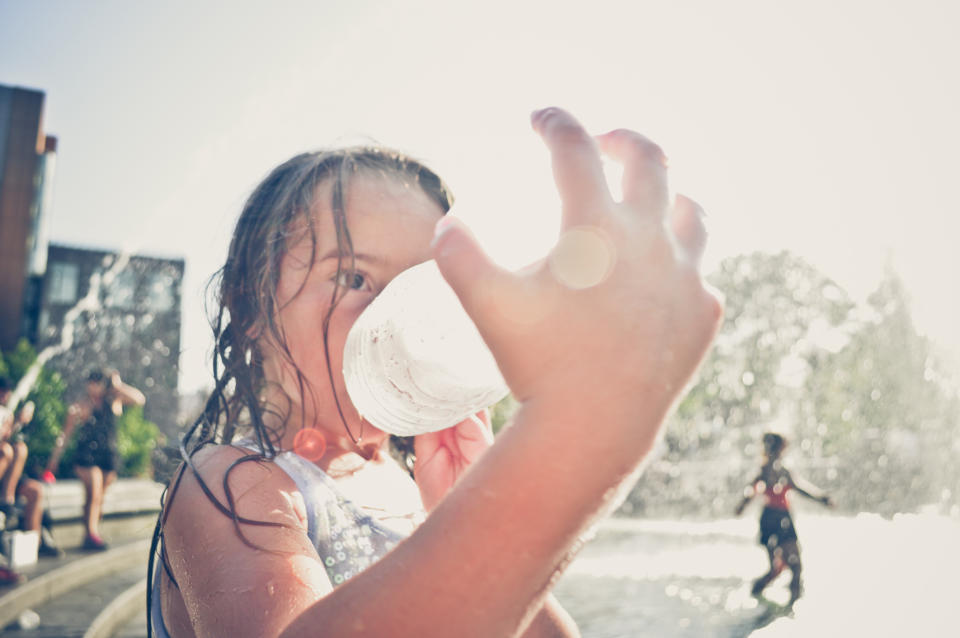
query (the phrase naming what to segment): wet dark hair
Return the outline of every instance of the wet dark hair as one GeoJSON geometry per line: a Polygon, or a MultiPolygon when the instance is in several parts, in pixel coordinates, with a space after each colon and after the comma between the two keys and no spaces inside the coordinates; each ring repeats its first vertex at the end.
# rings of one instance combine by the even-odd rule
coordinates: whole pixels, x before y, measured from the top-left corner
{"type": "Polygon", "coordinates": [[[109,370],[98,368],[93,368],[86,373],[86,382],[99,383],[103,383],[109,386],[112,378],[112,374],[109,370]]]}
{"type": "Polygon", "coordinates": [[[765,452],[768,458],[773,459],[777,458],[783,451],[787,444],[787,440],[782,435],[771,432],[768,432],[763,435],[762,439],[765,452]]]}
{"type": "MultiPolygon", "coordinates": [[[[334,378],[328,345],[329,324],[334,311],[346,291],[344,276],[352,273],[355,267],[352,242],[346,218],[345,200],[351,178],[357,175],[393,180],[420,189],[446,213],[454,200],[444,181],[422,163],[391,149],[363,146],[299,154],[274,169],[252,192],[245,204],[236,225],[225,264],[210,282],[216,290],[211,321],[214,339],[212,372],[215,385],[200,415],[181,439],[180,450],[184,461],[168,487],[163,508],[156,524],[148,569],[147,605],[148,635],[152,635],[151,618],[152,581],[157,548],[161,544],[160,559],[171,582],[176,583],[161,545],[163,525],[183,474],[190,470],[204,493],[219,511],[233,519],[238,536],[247,546],[255,547],[245,536],[240,525],[283,526],[279,523],[246,519],[237,515],[228,477],[240,463],[268,461],[275,457],[289,417],[292,401],[282,406],[264,404],[260,393],[266,386],[258,343],[265,335],[271,340],[294,371],[300,397],[301,415],[305,414],[307,399],[317,406],[315,390],[296,365],[276,318],[281,307],[276,294],[282,260],[290,246],[305,234],[313,244],[308,272],[316,257],[317,231],[311,214],[319,185],[331,184],[330,204],[338,248],[336,282],[329,309],[321,324],[327,370],[332,387],[334,378]],[[243,455],[229,466],[221,482],[227,501],[223,504],[208,488],[193,463],[193,455],[209,444],[230,444],[240,428],[247,430],[258,451],[243,455]],[[274,429],[264,424],[263,413],[278,415],[280,426],[274,429]],[[298,221],[305,221],[305,230],[293,229],[298,221]]],[[[335,405],[349,437],[357,444],[358,439],[348,426],[335,391],[335,405]]],[[[392,439],[392,443],[405,455],[412,453],[412,441],[392,439]]]]}
{"type": "Polygon", "coordinates": [[[4,392],[10,390],[12,390],[13,386],[12,381],[7,375],[0,375],[0,392],[4,392]]]}

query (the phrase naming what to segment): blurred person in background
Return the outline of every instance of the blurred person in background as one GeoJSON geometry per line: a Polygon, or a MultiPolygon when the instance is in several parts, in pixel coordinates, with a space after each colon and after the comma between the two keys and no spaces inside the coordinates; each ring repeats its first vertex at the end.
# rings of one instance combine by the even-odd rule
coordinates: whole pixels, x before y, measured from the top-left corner
{"type": "Polygon", "coordinates": [[[752,596],[761,597],[764,589],[786,568],[791,569],[790,596],[788,605],[792,605],[802,594],[801,572],[802,568],[798,539],[789,507],[788,494],[790,490],[829,507],[833,507],[830,498],[806,483],[803,488],[784,466],[781,459],[788,442],[782,435],[769,432],[763,435],[764,459],[759,474],[744,491],[744,497],[735,510],[737,516],[741,515],[748,504],[758,493],[764,496],[764,506],[760,519],[760,544],[766,548],[770,566],[768,571],[754,582],[751,590],[752,596]]]}
{"type": "MultiPolygon", "coordinates": [[[[0,530],[7,531],[19,530],[40,532],[39,556],[59,556],[63,553],[56,545],[49,533],[43,533],[41,525],[43,510],[43,488],[41,483],[23,475],[28,453],[22,430],[32,421],[35,407],[32,401],[24,402],[17,411],[10,404],[13,387],[11,379],[5,375],[0,377],[0,516],[0,530]],[[21,509],[17,505],[18,496],[23,501],[21,509]]],[[[0,566],[0,585],[15,584],[24,580],[22,576],[7,566],[0,566]]]]}
{"type": "Polygon", "coordinates": [[[133,405],[143,406],[146,399],[140,390],[123,382],[116,371],[93,370],[87,375],[86,396],[69,407],[62,434],[58,439],[45,471],[55,473],[64,448],[76,429],[75,472],[83,483],[85,491],[84,520],[86,533],[83,549],[100,551],[108,548],[99,533],[99,523],[102,516],[103,499],[107,489],[116,480],[119,461],[117,445],[117,419],[122,415],[124,406],[133,405]]]}

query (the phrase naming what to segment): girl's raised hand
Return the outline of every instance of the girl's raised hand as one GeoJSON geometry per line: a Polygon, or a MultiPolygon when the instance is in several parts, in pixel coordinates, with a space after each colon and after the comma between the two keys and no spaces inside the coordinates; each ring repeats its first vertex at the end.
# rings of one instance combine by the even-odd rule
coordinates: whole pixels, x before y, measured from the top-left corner
{"type": "Polygon", "coordinates": [[[484,410],[476,415],[477,419],[468,418],[453,427],[416,436],[414,441],[416,461],[414,467],[414,476],[420,492],[424,507],[429,513],[466,470],[494,441],[488,412],[484,410]]]}
{"type": "Polygon", "coordinates": [[[671,202],[668,194],[666,158],[658,145],[632,131],[618,130],[593,138],[565,110],[550,108],[533,113],[532,124],[550,150],[555,180],[562,203],[562,233],[548,257],[518,273],[510,273],[493,264],[461,223],[450,217],[438,222],[434,244],[435,259],[492,351],[515,397],[523,404],[549,405],[548,418],[570,423],[589,423],[634,432],[633,442],[645,452],[653,442],[660,422],[704,355],[722,316],[721,302],[704,284],[698,269],[706,238],[700,207],[681,195],[671,202]],[[615,201],[608,190],[600,159],[600,151],[623,163],[623,201],[615,201]]]}

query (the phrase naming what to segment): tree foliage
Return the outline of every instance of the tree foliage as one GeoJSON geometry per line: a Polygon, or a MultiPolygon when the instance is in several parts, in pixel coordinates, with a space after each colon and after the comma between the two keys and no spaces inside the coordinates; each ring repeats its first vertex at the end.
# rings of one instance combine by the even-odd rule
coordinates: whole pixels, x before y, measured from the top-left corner
{"type": "Polygon", "coordinates": [[[958,399],[931,343],[917,332],[911,320],[907,292],[895,274],[889,271],[864,306],[859,306],[834,282],[797,256],[785,252],[777,254],[754,253],[725,260],[709,280],[726,295],[725,318],[714,346],[689,391],[669,423],[661,446],[642,479],[623,507],[628,512],[721,514],[729,511],[760,464],[760,435],[766,430],[782,431],[792,442],[786,464],[832,493],[842,509],[888,513],[913,510],[930,503],[956,504],[958,482],[953,468],[957,457],[958,399]]]}
{"type": "MultiPolygon", "coordinates": [[[[66,384],[59,374],[44,368],[40,372],[33,387],[25,399],[34,402],[35,410],[33,419],[25,428],[23,433],[28,446],[27,473],[32,476],[38,476],[45,464],[60,432],[66,413],[66,405],[63,400],[66,384]]],[[[20,340],[13,349],[5,353],[0,353],[0,372],[7,374],[17,384],[36,359],[36,353],[27,340],[20,340]]]]}
{"type": "Polygon", "coordinates": [[[950,476],[957,457],[957,430],[960,419],[957,395],[932,343],[916,331],[909,310],[909,297],[897,274],[889,270],[880,285],[870,296],[847,345],[839,352],[826,356],[813,352],[808,359],[811,369],[804,386],[806,400],[800,406],[799,420],[804,441],[811,441],[808,451],[813,457],[836,461],[820,465],[827,467],[824,477],[834,483],[838,498],[857,507],[889,514],[920,504],[955,504],[956,478],[950,476]]]}
{"type": "Polygon", "coordinates": [[[121,466],[118,470],[119,476],[146,476],[150,474],[152,454],[156,446],[159,435],[159,431],[157,425],[145,419],[142,406],[133,406],[125,409],[123,414],[117,421],[117,441],[118,449],[121,459],[121,466]]]}

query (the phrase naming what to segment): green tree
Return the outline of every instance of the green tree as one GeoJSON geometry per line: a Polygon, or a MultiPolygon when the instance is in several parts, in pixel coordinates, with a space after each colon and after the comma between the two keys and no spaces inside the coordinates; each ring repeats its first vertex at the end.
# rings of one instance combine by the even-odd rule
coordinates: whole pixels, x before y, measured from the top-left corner
{"type": "Polygon", "coordinates": [[[499,433],[501,429],[511,421],[519,406],[512,394],[508,395],[495,404],[490,408],[491,424],[494,434],[499,433]]]}
{"type": "MultiPolygon", "coordinates": [[[[27,468],[28,475],[37,477],[44,467],[61,429],[66,412],[66,406],[63,397],[66,385],[60,375],[43,368],[25,400],[34,401],[35,409],[33,420],[25,429],[24,433],[29,449],[27,468]]],[[[0,353],[0,373],[5,373],[18,383],[36,359],[36,352],[26,340],[20,340],[13,349],[5,353],[0,353]]]]}
{"type": "Polygon", "coordinates": [[[788,252],[769,254],[760,252],[728,258],[707,280],[726,296],[724,320],[714,344],[694,382],[667,425],[662,446],[648,468],[645,477],[627,499],[624,510],[671,514],[677,511],[715,514],[729,511],[760,459],[759,439],[763,431],[793,422],[802,395],[803,380],[809,370],[806,360],[810,353],[840,348],[847,338],[848,319],[854,304],[836,283],[800,258],[788,252]]]}
{"type": "Polygon", "coordinates": [[[126,409],[117,424],[117,439],[118,449],[121,459],[121,466],[118,470],[119,476],[148,476],[151,471],[151,459],[160,433],[156,424],[145,419],[143,415],[143,408],[139,406],[134,406],[126,409]]]}
{"type": "Polygon", "coordinates": [[[837,500],[853,508],[890,514],[933,503],[956,504],[957,427],[960,422],[957,394],[933,344],[916,330],[911,317],[907,291],[898,276],[890,270],[870,298],[857,320],[858,327],[844,348],[836,353],[812,353],[808,360],[812,373],[806,379],[802,422],[805,434],[812,443],[810,452],[827,460],[825,478],[834,482],[837,500]]]}
{"type": "MultiPolygon", "coordinates": [[[[31,476],[39,477],[62,430],[67,408],[64,398],[66,383],[58,373],[42,368],[26,399],[35,402],[35,416],[24,432],[29,451],[27,474],[31,476]]],[[[155,424],[144,419],[142,408],[128,408],[118,422],[118,449],[121,459],[121,467],[117,469],[120,476],[136,476],[149,475],[151,455],[160,432],[155,424]]],[[[21,340],[10,352],[0,354],[0,372],[8,375],[17,383],[36,360],[38,354],[26,340],[21,340]]],[[[59,474],[63,477],[72,476],[75,445],[71,440],[61,457],[59,474]]]]}

